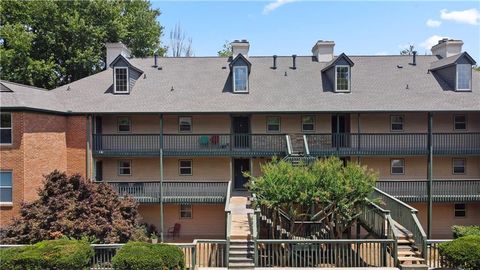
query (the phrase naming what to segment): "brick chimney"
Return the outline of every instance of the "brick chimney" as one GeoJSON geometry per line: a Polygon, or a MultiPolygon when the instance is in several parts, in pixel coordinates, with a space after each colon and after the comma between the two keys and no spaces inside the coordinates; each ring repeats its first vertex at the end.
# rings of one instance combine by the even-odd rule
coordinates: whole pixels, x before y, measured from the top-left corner
{"type": "Polygon", "coordinates": [[[233,56],[234,59],[240,52],[243,56],[248,57],[248,54],[250,45],[248,41],[244,39],[242,40],[234,40],[231,44],[233,56]]]}
{"type": "Polygon", "coordinates": [[[332,60],[334,55],[334,48],[335,44],[334,41],[328,41],[318,40],[312,49],[313,56],[316,57],[318,62],[328,62],[332,60]]]}
{"type": "Polygon", "coordinates": [[[117,43],[106,43],[106,55],[107,53],[106,62],[106,67],[108,67],[118,55],[122,55],[127,58],[131,56],[131,52],[123,43],[119,42],[117,43]]]}
{"type": "Polygon", "coordinates": [[[438,41],[438,44],[434,45],[431,49],[432,54],[440,57],[444,58],[462,53],[462,45],[464,44],[462,40],[457,40],[445,38],[443,39],[438,41]]]}

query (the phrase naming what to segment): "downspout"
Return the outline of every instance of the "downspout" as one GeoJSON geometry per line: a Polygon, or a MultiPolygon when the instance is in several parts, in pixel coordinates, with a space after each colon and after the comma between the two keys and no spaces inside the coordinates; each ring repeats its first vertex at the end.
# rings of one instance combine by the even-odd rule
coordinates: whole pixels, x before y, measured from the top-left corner
{"type": "MultiPolygon", "coordinates": [[[[360,151],[360,147],[361,149],[360,144],[361,140],[360,135],[361,132],[360,127],[360,113],[357,113],[357,149],[359,153],[360,151]]],[[[360,163],[360,157],[358,154],[357,158],[357,162],[360,163]]]]}
{"type": "Polygon", "coordinates": [[[433,136],[432,132],[433,124],[433,113],[429,111],[428,116],[428,126],[427,149],[428,154],[427,163],[427,178],[428,182],[427,186],[428,204],[428,222],[427,235],[427,239],[431,239],[432,227],[432,181],[433,147],[433,136]]]}
{"type": "Polygon", "coordinates": [[[160,132],[159,136],[160,158],[160,233],[161,241],[163,244],[164,240],[164,219],[163,198],[163,181],[164,176],[163,155],[163,114],[160,114],[160,132]]]}
{"type": "Polygon", "coordinates": [[[86,173],[85,179],[92,179],[91,164],[91,119],[91,115],[86,114],[87,121],[86,124],[86,173]]]}

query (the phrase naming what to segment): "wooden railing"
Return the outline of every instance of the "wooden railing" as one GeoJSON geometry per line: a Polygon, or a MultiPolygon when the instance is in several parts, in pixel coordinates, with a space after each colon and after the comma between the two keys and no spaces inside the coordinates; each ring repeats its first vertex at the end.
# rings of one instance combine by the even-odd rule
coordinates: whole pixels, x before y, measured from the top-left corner
{"type": "MultiPolygon", "coordinates": [[[[460,180],[432,180],[432,200],[438,202],[463,202],[480,201],[480,179],[472,179],[464,180],[458,179],[460,180]]],[[[381,190],[405,202],[424,202],[428,200],[427,191],[428,180],[383,180],[376,182],[376,187],[381,190]]]]}
{"type": "Polygon", "coordinates": [[[232,216],[230,207],[231,193],[232,184],[232,180],[229,180],[227,188],[227,192],[224,209],[226,218],[226,227],[225,231],[226,235],[225,234],[226,244],[226,249],[227,251],[225,257],[225,262],[228,266],[230,245],[232,216]]]}
{"type": "MultiPolygon", "coordinates": [[[[306,137],[309,149],[311,154],[320,156],[327,155],[427,155],[427,133],[324,133],[322,134],[307,134],[306,137]]],[[[433,153],[437,155],[447,155],[456,154],[471,155],[480,153],[480,133],[433,133],[433,153]]]]}
{"type": "Polygon", "coordinates": [[[439,244],[442,243],[447,242],[452,240],[432,240],[430,239],[426,241],[427,245],[427,254],[426,258],[427,264],[429,268],[452,268],[453,270],[453,265],[452,265],[445,260],[440,254],[438,247],[439,244]]]}

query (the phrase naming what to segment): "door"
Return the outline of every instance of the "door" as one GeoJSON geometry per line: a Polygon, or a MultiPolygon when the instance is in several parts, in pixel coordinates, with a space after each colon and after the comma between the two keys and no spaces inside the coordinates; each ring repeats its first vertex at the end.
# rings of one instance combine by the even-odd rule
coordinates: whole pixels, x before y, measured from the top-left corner
{"type": "Polygon", "coordinates": [[[250,160],[248,159],[242,159],[238,158],[240,159],[234,159],[234,185],[235,189],[245,189],[244,185],[248,182],[248,178],[243,175],[243,172],[250,171],[250,160]]]}
{"type": "Polygon", "coordinates": [[[234,147],[237,148],[249,148],[250,146],[250,118],[247,116],[237,116],[232,118],[232,126],[234,141],[234,147]]]}
{"type": "Polygon", "coordinates": [[[100,116],[95,116],[94,121],[94,125],[95,135],[93,136],[94,150],[103,150],[102,135],[103,130],[102,123],[102,117],[100,116]]]}
{"type": "Polygon", "coordinates": [[[350,120],[349,115],[343,115],[345,114],[341,115],[332,115],[331,124],[332,122],[332,146],[335,147],[349,147],[350,145],[350,120]]]}

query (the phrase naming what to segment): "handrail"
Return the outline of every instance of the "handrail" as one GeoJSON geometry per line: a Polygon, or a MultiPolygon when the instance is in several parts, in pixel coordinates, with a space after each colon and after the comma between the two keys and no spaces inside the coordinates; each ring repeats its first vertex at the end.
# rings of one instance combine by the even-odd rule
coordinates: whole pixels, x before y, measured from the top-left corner
{"type": "Polygon", "coordinates": [[[225,258],[226,260],[226,265],[228,265],[229,259],[230,240],[231,236],[231,224],[232,220],[231,213],[230,205],[231,193],[232,181],[231,179],[228,183],[227,188],[227,193],[225,202],[225,206],[224,210],[226,214],[226,252],[227,250],[225,258]]]}
{"type": "Polygon", "coordinates": [[[290,137],[287,133],[285,136],[286,136],[287,152],[288,155],[291,155],[292,153],[292,147],[290,137]]]}
{"type": "Polygon", "coordinates": [[[309,145],[308,144],[307,137],[304,133],[303,138],[305,153],[305,155],[308,156],[310,155],[309,145]]]}

